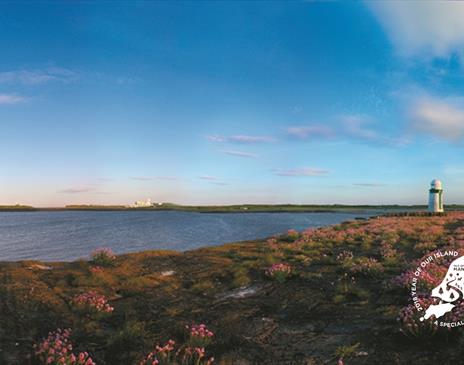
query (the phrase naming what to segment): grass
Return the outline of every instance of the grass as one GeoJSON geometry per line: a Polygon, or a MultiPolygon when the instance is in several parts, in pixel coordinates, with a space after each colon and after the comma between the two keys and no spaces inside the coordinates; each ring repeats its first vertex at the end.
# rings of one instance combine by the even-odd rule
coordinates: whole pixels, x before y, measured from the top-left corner
{"type": "Polygon", "coordinates": [[[464,352],[459,344],[462,339],[461,331],[435,331],[432,340],[435,345],[417,340],[400,332],[404,325],[397,320],[398,315],[409,303],[408,287],[392,284],[400,275],[413,267],[426,249],[462,249],[460,237],[464,231],[464,212],[436,216],[420,215],[388,216],[288,234],[268,240],[229,244],[181,253],[170,251],[147,251],[110,258],[97,256],[97,260],[65,263],[43,263],[32,261],[0,264],[0,364],[35,364],[31,356],[31,346],[56,328],[73,328],[73,341],[79,351],[88,351],[98,365],[135,365],[157,344],[173,339],[179,344],[186,343],[185,324],[204,323],[217,334],[208,348],[208,355],[214,355],[218,364],[311,364],[334,363],[334,355],[351,364],[383,364],[398,363],[445,364],[458,363],[464,352]],[[79,293],[94,292],[105,296],[115,311],[104,316],[86,316],[72,308],[72,301],[79,293]],[[265,273],[272,265],[286,262],[291,268],[291,275],[283,282],[272,280],[265,273]]]}

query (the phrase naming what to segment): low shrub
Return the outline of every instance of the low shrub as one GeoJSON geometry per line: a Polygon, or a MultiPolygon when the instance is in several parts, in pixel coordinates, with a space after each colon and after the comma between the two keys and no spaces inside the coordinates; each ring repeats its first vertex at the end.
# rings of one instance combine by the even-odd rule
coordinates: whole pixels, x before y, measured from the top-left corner
{"type": "Polygon", "coordinates": [[[207,328],[205,324],[193,324],[191,325],[187,325],[186,328],[188,332],[189,339],[188,340],[188,345],[191,347],[205,347],[210,344],[214,335],[212,331],[207,328]]]}
{"type": "Polygon", "coordinates": [[[95,291],[90,291],[85,293],[79,294],[74,297],[71,303],[80,311],[87,314],[110,314],[113,312],[114,308],[110,306],[107,299],[104,295],[96,293],[95,291]]]}
{"type": "Polygon", "coordinates": [[[292,243],[290,242],[294,242],[299,239],[300,235],[299,232],[293,229],[291,229],[287,231],[286,234],[282,235],[280,238],[282,241],[292,243]]]}
{"type": "Polygon", "coordinates": [[[108,248],[100,248],[92,252],[91,256],[92,260],[91,260],[93,264],[97,266],[108,267],[114,266],[115,264],[116,257],[112,250],[108,248]]]}
{"type": "Polygon", "coordinates": [[[248,270],[245,268],[241,267],[234,271],[233,276],[232,285],[234,288],[241,287],[249,285],[251,281],[250,277],[248,275],[248,270]]]}
{"type": "Polygon", "coordinates": [[[283,263],[277,263],[279,264],[274,264],[269,268],[266,271],[266,275],[271,278],[281,283],[284,283],[291,274],[292,273],[292,269],[290,265],[283,263]]]}
{"type": "MultiPolygon", "coordinates": [[[[432,335],[436,333],[437,329],[434,323],[435,319],[431,318],[421,321],[420,319],[422,316],[421,312],[417,311],[416,307],[412,304],[411,304],[401,309],[398,318],[398,320],[402,326],[401,332],[407,336],[412,337],[423,337],[432,335]]],[[[418,302],[423,308],[427,308],[433,303],[433,299],[427,298],[419,298],[418,302]]]]}
{"type": "Polygon", "coordinates": [[[156,345],[154,350],[149,353],[143,360],[139,362],[139,365],[210,365],[214,362],[214,358],[206,358],[204,347],[181,347],[176,350],[175,345],[175,341],[169,340],[164,346],[156,345]]]}
{"type": "Polygon", "coordinates": [[[384,269],[383,265],[375,259],[373,258],[361,257],[354,260],[353,266],[349,270],[354,274],[361,274],[367,276],[377,276],[383,273],[384,269]]]}
{"type": "Polygon", "coordinates": [[[49,333],[48,337],[44,339],[38,344],[34,345],[35,355],[41,364],[48,365],[95,365],[95,363],[87,352],[81,352],[76,355],[72,352],[73,346],[70,340],[71,333],[70,329],[61,330],[60,328],[55,331],[49,333]]]}

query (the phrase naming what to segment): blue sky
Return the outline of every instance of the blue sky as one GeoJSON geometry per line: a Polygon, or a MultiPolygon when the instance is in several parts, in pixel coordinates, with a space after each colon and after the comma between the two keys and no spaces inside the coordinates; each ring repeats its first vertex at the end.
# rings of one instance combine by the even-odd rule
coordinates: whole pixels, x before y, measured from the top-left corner
{"type": "Polygon", "coordinates": [[[443,179],[446,202],[463,203],[464,163],[463,155],[464,113],[464,3],[406,2],[164,2],[73,3],[56,1],[22,4],[0,3],[0,202],[52,206],[81,203],[126,204],[142,198],[188,204],[279,203],[413,204],[426,202],[428,185],[433,178],[443,179]]]}

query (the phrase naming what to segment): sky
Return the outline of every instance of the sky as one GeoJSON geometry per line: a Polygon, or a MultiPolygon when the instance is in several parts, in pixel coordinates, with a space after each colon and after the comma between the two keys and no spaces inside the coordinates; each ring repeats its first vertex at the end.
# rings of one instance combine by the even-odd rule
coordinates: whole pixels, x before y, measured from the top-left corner
{"type": "Polygon", "coordinates": [[[62,206],[68,204],[128,204],[140,199],[186,204],[294,203],[299,204],[426,204],[431,179],[443,180],[445,203],[464,203],[464,2],[329,2],[307,1],[281,2],[165,2],[94,2],[54,1],[20,2],[0,2],[0,204],[27,204],[37,206],[62,206]]]}

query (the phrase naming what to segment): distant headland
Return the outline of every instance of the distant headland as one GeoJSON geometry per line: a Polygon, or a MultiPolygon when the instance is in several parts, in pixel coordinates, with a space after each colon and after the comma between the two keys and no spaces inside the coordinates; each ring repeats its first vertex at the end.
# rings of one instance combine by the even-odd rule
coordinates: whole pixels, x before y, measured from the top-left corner
{"type": "MultiPolygon", "coordinates": [[[[180,211],[206,213],[232,213],[281,212],[291,212],[295,213],[300,212],[304,213],[309,212],[360,212],[368,210],[395,211],[422,211],[427,209],[426,205],[360,205],[326,204],[321,205],[309,204],[250,204],[228,205],[181,205],[170,203],[164,203],[146,207],[127,206],[121,205],[96,205],[92,204],[72,205],[67,205],[63,207],[35,207],[27,205],[0,205],[0,212],[68,211],[180,211]]],[[[464,210],[464,205],[456,204],[446,205],[446,210],[464,210]]]]}

